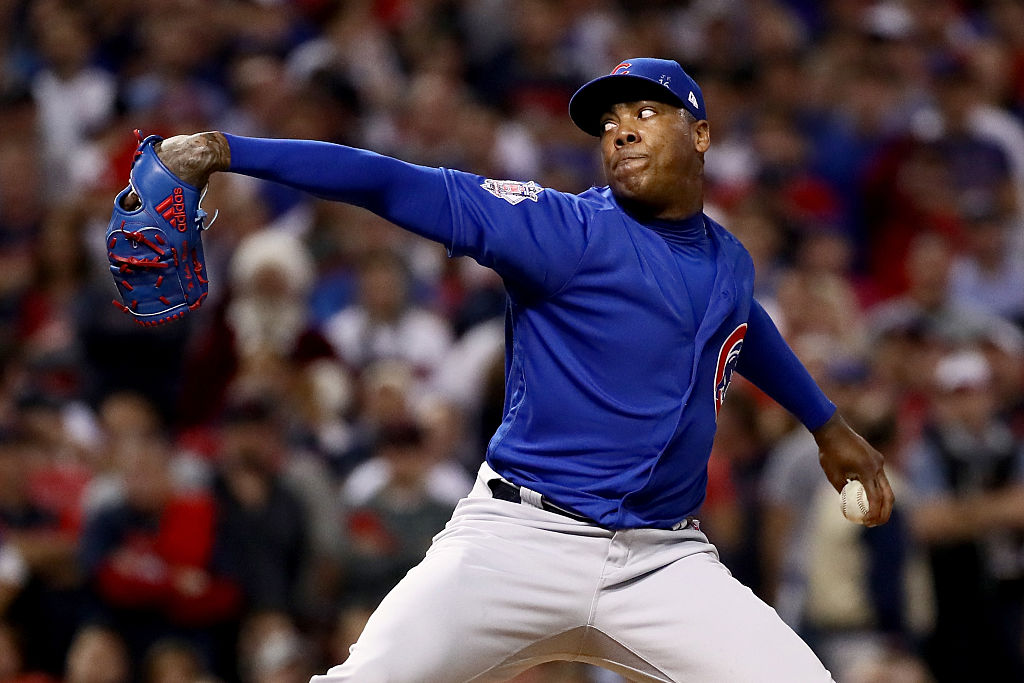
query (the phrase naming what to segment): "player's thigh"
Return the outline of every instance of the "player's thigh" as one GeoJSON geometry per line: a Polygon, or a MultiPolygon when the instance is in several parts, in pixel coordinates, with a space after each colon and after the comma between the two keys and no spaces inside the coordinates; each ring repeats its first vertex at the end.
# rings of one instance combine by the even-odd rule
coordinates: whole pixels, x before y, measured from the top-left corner
{"type": "MultiPolygon", "coordinates": [[[[584,625],[599,576],[601,552],[586,550],[595,539],[560,538],[549,530],[532,528],[509,521],[476,518],[466,521],[457,512],[457,522],[439,536],[421,564],[414,568],[388,595],[371,617],[344,664],[331,669],[326,676],[313,678],[313,683],[356,681],[360,683],[452,683],[456,681],[489,680],[486,671],[516,672],[518,652],[529,651],[536,654],[536,645],[556,634],[584,625]],[[576,552],[564,553],[565,545],[579,544],[576,552]],[[581,579],[587,572],[594,578],[589,581],[581,579]]],[[[499,501],[474,502],[476,509],[510,504],[499,501]]]]}
{"type": "Polygon", "coordinates": [[[329,670],[325,676],[314,677],[313,683],[339,683],[343,681],[374,683],[405,683],[453,680],[465,680],[490,667],[495,659],[499,659],[504,643],[496,637],[483,617],[487,607],[476,599],[476,595],[487,591],[478,573],[467,570],[461,559],[453,554],[439,553],[426,559],[393,588],[370,617],[344,663],[329,670]]]}
{"type": "Polygon", "coordinates": [[[831,676],[810,649],[778,616],[775,611],[734,578],[710,551],[679,558],[662,569],[619,589],[606,591],[601,594],[595,626],[675,681],[699,681],[705,683],[831,682],[831,676]]]}

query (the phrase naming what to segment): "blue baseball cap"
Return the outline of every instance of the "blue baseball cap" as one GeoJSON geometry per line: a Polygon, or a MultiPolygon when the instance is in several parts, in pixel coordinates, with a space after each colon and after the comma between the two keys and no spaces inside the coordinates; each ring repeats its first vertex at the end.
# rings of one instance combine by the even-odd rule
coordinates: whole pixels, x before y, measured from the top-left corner
{"type": "Polygon", "coordinates": [[[599,77],[583,85],[570,99],[569,114],[574,123],[586,133],[599,137],[601,133],[600,118],[613,104],[641,100],[651,100],[665,102],[685,109],[699,121],[707,118],[702,90],[676,61],[652,58],[625,59],[607,75],[599,77]]]}

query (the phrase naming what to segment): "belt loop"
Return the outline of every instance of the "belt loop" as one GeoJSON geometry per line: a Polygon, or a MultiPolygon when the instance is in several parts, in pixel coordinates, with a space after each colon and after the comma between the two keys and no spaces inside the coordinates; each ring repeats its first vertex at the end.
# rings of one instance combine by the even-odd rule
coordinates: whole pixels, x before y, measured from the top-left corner
{"type": "Polygon", "coordinates": [[[542,496],[541,494],[526,487],[520,485],[520,495],[523,502],[535,508],[543,508],[542,503],[542,496]]]}

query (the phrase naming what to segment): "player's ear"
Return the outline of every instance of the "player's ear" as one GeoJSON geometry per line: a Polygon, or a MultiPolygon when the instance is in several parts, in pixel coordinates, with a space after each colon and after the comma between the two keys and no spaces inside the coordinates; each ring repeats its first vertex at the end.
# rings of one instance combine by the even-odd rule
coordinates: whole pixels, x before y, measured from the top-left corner
{"type": "Polygon", "coordinates": [[[707,151],[710,145],[710,138],[709,125],[707,120],[700,120],[691,123],[691,135],[696,152],[703,153],[707,151]]]}

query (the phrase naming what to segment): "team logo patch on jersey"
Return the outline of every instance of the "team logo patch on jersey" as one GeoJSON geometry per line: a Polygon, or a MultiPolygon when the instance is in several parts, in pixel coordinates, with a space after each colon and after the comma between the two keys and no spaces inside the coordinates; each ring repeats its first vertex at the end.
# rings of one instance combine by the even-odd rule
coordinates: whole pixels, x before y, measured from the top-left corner
{"type": "Polygon", "coordinates": [[[506,200],[511,204],[515,205],[527,199],[537,203],[539,194],[545,189],[533,181],[523,182],[519,181],[486,179],[480,186],[496,197],[506,200]]]}
{"type": "Polygon", "coordinates": [[[719,353],[716,368],[714,396],[715,402],[716,419],[724,400],[740,355],[745,335],[748,327],[747,323],[742,323],[724,341],[719,353]]]}

